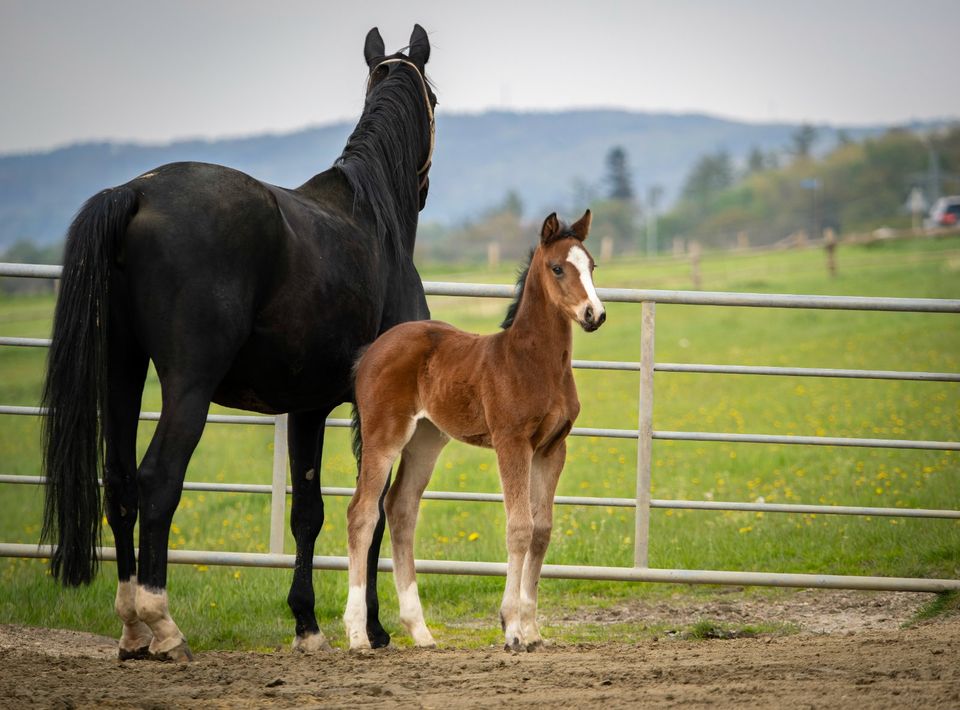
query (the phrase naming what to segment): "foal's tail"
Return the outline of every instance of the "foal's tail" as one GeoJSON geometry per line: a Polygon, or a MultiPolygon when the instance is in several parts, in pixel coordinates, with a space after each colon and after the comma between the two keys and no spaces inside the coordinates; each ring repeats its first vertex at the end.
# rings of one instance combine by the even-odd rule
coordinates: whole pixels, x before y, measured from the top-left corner
{"type": "Polygon", "coordinates": [[[107,368],[108,290],[109,272],[117,241],[137,209],[137,195],[131,188],[123,187],[98,193],[84,204],[68,230],[63,271],[55,313],[42,404],[47,410],[42,432],[43,466],[46,478],[46,495],[41,542],[51,542],[54,546],[51,562],[52,575],[67,585],[89,584],[96,571],[101,519],[101,499],[98,476],[104,458],[104,432],[100,417],[105,413],[107,394],[107,368]]]}
{"type": "MultiPolygon", "coordinates": [[[[352,409],[351,425],[352,437],[352,450],[357,463],[358,478],[361,466],[362,440],[361,421],[359,407],[354,393],[354,403],[352,409]]],[[[370,347],[369,344],[361,347],[357,350],[351,370],[351,382],[355,394],[355,385],[358,367],[363,356],[370,347]]]]}

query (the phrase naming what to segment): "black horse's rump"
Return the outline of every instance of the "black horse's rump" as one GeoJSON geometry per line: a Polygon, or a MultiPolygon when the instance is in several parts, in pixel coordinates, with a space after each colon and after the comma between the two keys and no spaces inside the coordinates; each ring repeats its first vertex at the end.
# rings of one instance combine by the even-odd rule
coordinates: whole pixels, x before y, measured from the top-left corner
{"type": "MultiPolygon", "coordinates": [[[[298,549],[289,601],[296,619],[298,641],[320,631],[313,613],[312,556],[323,518],[319,471],[325,418],[335,406],[352,398],[351,369],[357,350],[396,323],[429,317],[421,281],[412,261],[418,213],[428,185],[422,174],[431,157],[433,96],[422,74],[430,49],[425,32],[416,25],[409,54],[385,56],[378,31],[371,30],[364,50],[370,73],[364,113],[336,165],[293,190],[269,185],[229,168],[201,163],[176,163],[160,167],[88,200],[69,229],[43,399],[48,411],[43,437],[47,494],[42,538],[53,543],[52,573],[68,585],[89,583],[95,571],[102,512],[97,479],[102,470],[105,491],[103,510],[114,533],[120,582],[136,577],[140,587],[161,592],[165,587],[169,524],[180,497],[186,466],[201,435],[210,401],[268,413],[290,412],[290,461],[293,486],[291,526],[298,549]],[[142,462],[136,463],[136,430],[147,365],[154,362],[164,398],[160,421],[142,462]],[[132,537],[139,516],[139,559],[132,537]]],[[[369,587],[371,610],[376,610],[376,577],[369,587]]],[[[370,549],[374,576],[380,540],[370,549]]],[[[372,634],[388,639],[374,616],[372,634]]]]}

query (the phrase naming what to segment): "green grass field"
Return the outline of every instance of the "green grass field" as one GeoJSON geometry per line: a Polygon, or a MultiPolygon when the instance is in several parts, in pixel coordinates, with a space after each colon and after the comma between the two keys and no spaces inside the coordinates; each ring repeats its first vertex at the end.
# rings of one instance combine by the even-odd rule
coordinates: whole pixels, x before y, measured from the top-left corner
{"type": "MultiPolygon", "coordinates": [[[[649,562],[652,567],[960,578],[960,521],[846,516],[653,510],[649,562]]],[[[655,441],[652,497],[668,499],[787,502],[895,507],[960,508],[960,457],[957,452],[655,441]]],[[[655,379],[654,429],[943,440],[960,439],[960,384],[658,373],[655,379]]],[[[660,305],[657,309],[656,361],[960,372],[960,317],[950,314],[908,314],[660,305]]],[[[960,298],[960,238],[841,247],[838,279],[827,278],[820,251],[706,255],[702,263],[703,289],[758,292],[960,298]]],[[[171,610],[195,648],[274,648],[292,639],[292,618],[285,603],[290,571],[174,565],[170,573],[171,610]]],[[[64,591],[53,584],[42,561],[0,559],[0,622],[79,628],[116,636],[120,628],[112,610],[116,571],[109,562],[91,588],[64,591]]],[[[171,543],[174,548],[266,552],[269,533],[269,496],[187,492],[175,517],[171,543]]],[[[500,505],[424,501],[415,552],[419,558],[504,561],[504,515],[500,505]]],[[[497,612],[503,579],[423,575],[419,581],[427,618],[441,643],[490,643],[498,638],[497,612]]],[[[634,520],[631,509],[558,506],[548,563],[632,565],[634,520]]],[[[269,427],[209,425],[191,463],[187,480],[270,483],[273,432],[269,427]]],[[[632,497],[635,493],[636,445],[632,441],[572,437],[560,495],[632,497]]],[[[578,426],[636,428],[638,379],[636,373],[578,371],[577,380],[583,407],[578,426]]],[[[640,307],[632,304],[608,304],[608,323],[596,334],[575,334],[575,358],[638,361],[640,307]]],[[[540,608],[552,612],[677,591],[666,586],[543,580],[540,608]]],[[[689,288],[689,266],[678,260],[628,258],[600,264],[594,278],[600,287],[689,288]]],[[[440,457],[431,490],[494,491],[499,488],[493,453],[452,443],[440,457]]],[[[0,404],[36,405],[42,381],[44,349],[0,347],[0,404]]],[[[33,486],[0,484],[0,542],[35,543],[39,533],[43,491],[33,486]]],[[[30,417],[0,415],[0,474],[39,475],[38,421],[30,417]]],[[[0,335],[48,337],[53,299],[39,296],[0,299],[0,335]]],[[[433,316],[477,332],[494,331],[507,305],[505,300],[433,298],[433,316]]],[[[344,640],[339,620],[346,594],[345,573],[316,572],[318,617],[334,643],[344,640]]],[[[324,485],[351,486],[356,473],[346,429],[328,432],[323,469],[324,485]]],[[[345,498],[329,497],[317,554],[345,555],[345,498]]],[[[423,267],[423,279],[512,283],[513,265],[497,270],[423,267]]],[[[391,575],[380,576],[385,624],[402,644],[391,575]]],[[[144,396],[144,409],[159,410],[159,387],[152,376],[144,396]]],[[[139,442],[141,455],[155,426],[143,421],[139,442]]],[[[114,544],[107,527],[103,544],[114,544]]],[[[555,630],[575,638],[577,630],[555,630]]],[[[294,552],[288,533],[285,552],[294,552]]]]}

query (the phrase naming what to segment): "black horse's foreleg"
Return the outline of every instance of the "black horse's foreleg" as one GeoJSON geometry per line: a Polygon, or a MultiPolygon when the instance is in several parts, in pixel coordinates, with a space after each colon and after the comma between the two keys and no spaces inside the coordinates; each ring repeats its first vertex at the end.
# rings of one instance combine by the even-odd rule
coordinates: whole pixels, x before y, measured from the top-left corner
{"type": "Polygon", "coordinates": [[[150,645],[150,655],[159,659],[188,660],[192,658],[185,639],[169,613],[166,590],[167,576],[168,538],[172,519],[181,496],[187,464],[201,436],[210,402],[210,392],[204,387],[185,387],[178,382],[164,382],[161,374],[163,394],[162,412],[156,431],[138,472],[140,519],[140,540],[138,585],[136,593],[136,611],[140,619],[150,627],[154,638],[150,645]]]}
{"type": "Polygon", "coordinates": [[[295,631],[294,648],[305,651],[329,649],[329,645],[319,627],[315,614],[315,597],[312,573],[315,543],[324,522],[324,507],[321,494],[320,469],[326,412],[290,413],[288,425],[288,443],[292,484],[291,529],[296,545],[296,553],[293,577],[287,600],[295,619],[295,631]]]}
{"type": "Polygon", "coordinates": [[[379,515],[367,557],[367,579],[366,590],[367,622],[366,626],[368,638],[373,649],[387,646],[391,638],[379,621],[379,603],[377,585],[377,570],[381,546],[385,529],[386,519],[384,508],[384,500],[391,483],[391,477],[388,475],[386,484],[380,496],[378,505],[379,515]]]}
{"type": "Polygon", "coordinates": [[[136,440],[141,399],[147,366],[147,357],[131,339],[119,335],[110,340],[107,407],[103,417],[105,433],[106,455],[103,475],[105,494],[104,507],[107,520],[113,532],[117,558],[118,587],[115,599],[115,610],[124,625],[119,645],[119,656],[121,660],[144,657],[153,638],[151,630],[137,616],[135,603],[136,591],[136,561],[134,543],[134,529],[138,515],[138,496],[136,474],[136,440]]]}

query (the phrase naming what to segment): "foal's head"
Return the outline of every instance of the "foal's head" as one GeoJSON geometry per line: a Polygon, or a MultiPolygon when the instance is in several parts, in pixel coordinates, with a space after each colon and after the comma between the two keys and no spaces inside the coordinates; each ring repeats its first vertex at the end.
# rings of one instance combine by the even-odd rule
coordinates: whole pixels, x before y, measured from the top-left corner
{"type": "Polygon", "coordinates": [[[583,245],[591,224],[591,213],[588,209],[581,218],[570,227],[563,225],[554,212],[547,217],[542,227],[540,243],[536,255],[540,259],[534,259],[531,264],[537,263],[540,268],[539,276],[549,299],[587,332],[596,331],[604,322],[606,318],[604,306],[599,299],[592,278],[594,260],[583,245]]]}

